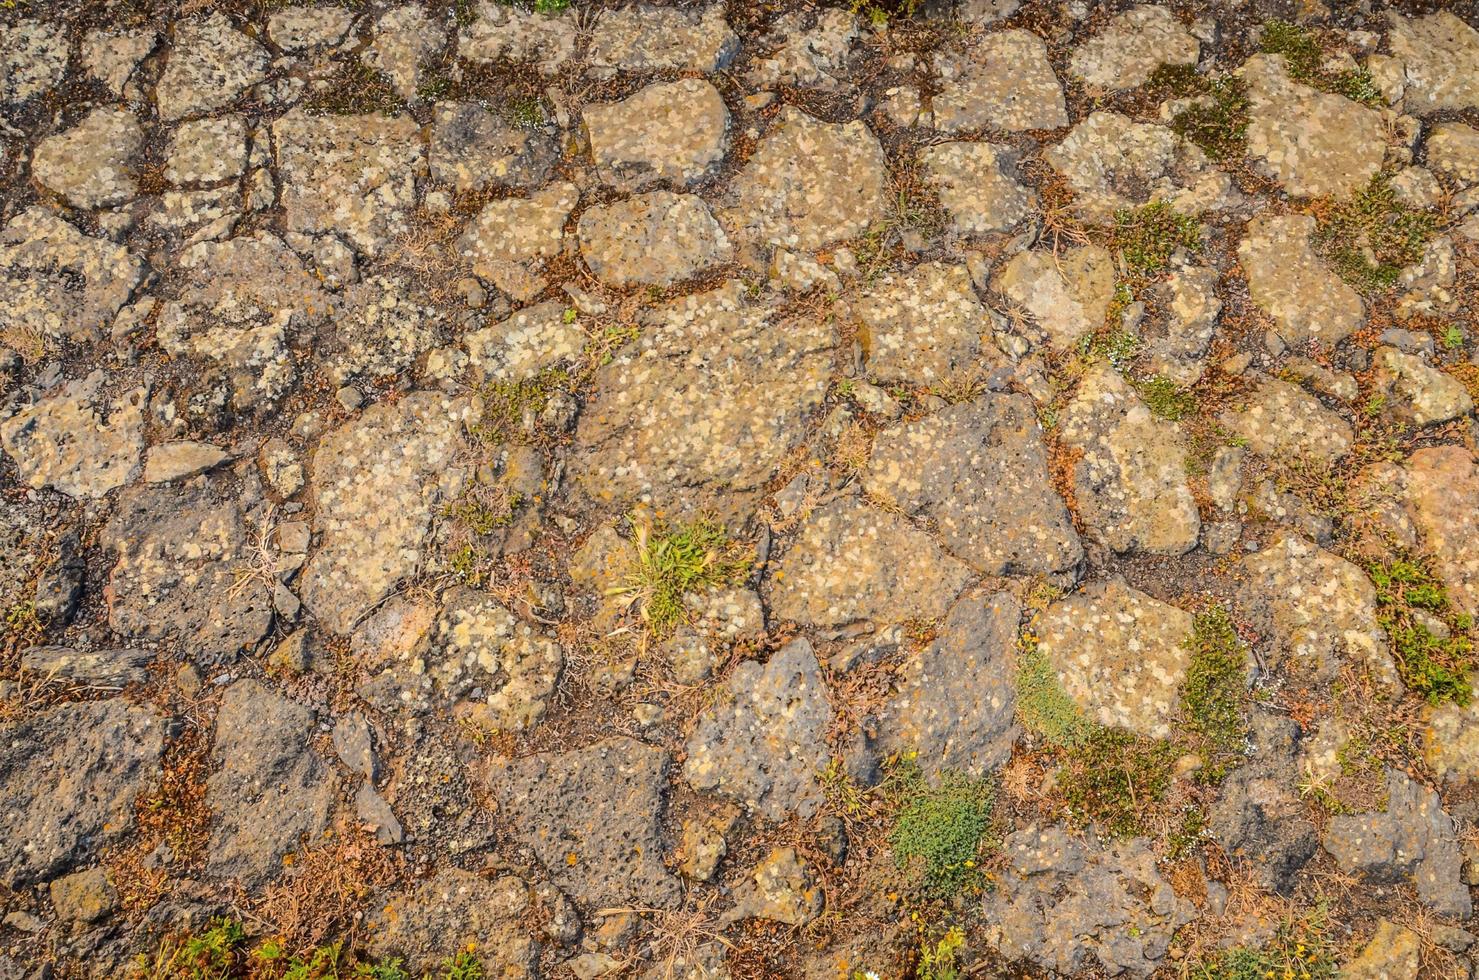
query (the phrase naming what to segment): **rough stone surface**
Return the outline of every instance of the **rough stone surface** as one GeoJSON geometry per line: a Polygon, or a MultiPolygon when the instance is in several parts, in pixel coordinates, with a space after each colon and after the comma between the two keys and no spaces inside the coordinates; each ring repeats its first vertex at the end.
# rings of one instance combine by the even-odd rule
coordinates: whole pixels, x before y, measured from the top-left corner
{"type": "Polygon", "coordinates": [[[1456,829],[1450,816],[1443,810],[1436,793],[1395,770],[1388,770],[1386,783],[1388,802],[1384,812],[1334,816],[1326,829],[1323,843],[1344,872],[1359,871],[1372,882],[1383,883],[1410,880],[1415,884],[1419,899],[1440,913],[1466,919],[1473,910],[1468,890],[1460,879],[1461,858],[1456,829]]]}
{"type": "Polygon", "coordinates": [[[268,54],[250,37],[234,29],[225,13],[217,12],[176,25],[170,56],[156,90],[159,116],[167,122],[221,108],[233,102],[241,93],[266,77],[268,54]]]}
{"type": "Polygon", "coordinates": [[[471,368],[479,381],[516,382],[534,378],[543,371],[576,360],[581,354],[589,337],[578,323],[569,321],[565,315],[566,307],[563,303],[547,302],[527,307],[488,327],[464,334],[463,341],[471,368]]]}
{"type": "Polygon", "coordinates": [[[1310,241],[1316,227],[1315,218],[1305,215],[1271,215],[1252,219],[1238,250],[1239,261],[1247,275],[1249,294],[1255,303],[1275,320],[1280,338],[1287,344],[1298,345],[1314,340],[1328,345],[1337,343],[1359,329],[1364,321],[1364,308],[1360,295],[1340,278],[1314,251],[1310,241]]]}
{"type": "Polygon", "coordinates": [[[1220,420],[1234,435],[1245,439],[1249,448],[1265,457],[1281,459],[1293,455],[1320,461],[1331,461],[1345,454],[1354,442],[1354,430],[1340,415],[1324,407],[1317,398],[1298,386],[1278,379],[1268,378],[1263,380],[1240,407],[1223,413],[1220,420]]]}
{"type": "Polygon", "coordinates": [[[485,770],[485,782],[498,804],[498,813],[514,839],[533,852],[557,886],[593,909],[633,903],[662,906],[671,905],[679,897],[679,881],[663,866],[660,827],[668,757],[664,751],[625,737],[615,737],[579,749],[538,754],[515,760],[494,759],[485,770]]]}
{"type": "Polygon", "coordinates": [[[575,10],[567,10],[556,15],[503,4],[496,0],[477,0],[472,21],[461,30],[458,46],[460,56],[477,63],[486,63],[504,60],[515,62],[533,61],[542,75],[553,75],[574,55],[577,42],[578,24],[575,10]]]}
{"type": "Polygon", "coordinates": [[[542,276],[546,263],[562,251],[564,225],[579,199],[579,191],[573,184],[555,183],[533,193],[527,198],[507,198],[491,201],[469,224],[459,243],[459,252],[471,264],[474,272],[520,300],[527,300],[538,294],[546,284],[542,276]]]}
{"type": "Polygon", "coordinates": [[[22,102],[47,91],[61,80],[66,69],[69,54],[67,38],[61,26],[38,20],[25,20],[0,27],[0,102],[22,102]]]}
{"type": "Polygon", "coordinates": [[[1449,176],[1463,186],[1479,183],[1479,130],[1463,123],[1442,123],[1434,127],[1427,141],[1427,164],[1433,172],[1449,176]]]}
{"type": "Polygon", "coordinates": [[[469,949],[487,976],[517,980],[536,977],[540,945],[529,926],[536,905],[530,887],[517,877],[506,876],[490,879],[456,868],[446,868],[413,887],[379,896],[377,908],[367,923],[368,950],[378,958],[401,957],[409,970],[433,971],[459,952],[469,949]]]}
{"type": "Polygon", "coordinates": [[[863,233],[885,206],[887,166],[879,141],[860,121],[838,124],[822,122],[792,107],[784,107],[734,183],[736,205],[727,221],[733,234],[763,243],[807,251],[863,233]]]}
{"type": "Polygon", "coordinates": [[[1086,588],[1046,609],[1037,620],[1038,648],[1054,668],[1064,689],[1094,720],[1102,724],[1130,729],[1154,737],[1166,737],[1179,702],[1179,689],[1191,656],[1185,645],[1194,624],[1191,614],[1129,587],[1119,577],[1086,588]]]}
{"type": "Polygon", "coordinates": [[[1432,366],[1420,357],[1392,347],[1381,347],[1373,357],[1375,390],[1384,396],[1399,418],[1419,426],[1441,423],[1471,414],[1475,403],[1462,383],[1454,376],[1432,366]]]}
{"type": "Polygon", "coordinates": [[[136,800],[155,785],[164,744],[165,722],[152,709],[134,706],[121,697],[107,700],[55,706],[0,728],[0,795],[4,804],[0,809],[0,878],[8,889],[20,889],[52,879],[98,857],[100,847],[127,834],[134,825],[136,800]]]}
{"type": "Polygon", "coordinates": [[[37,147],[32,163],[32,173],[41,184],[79,208],[95,208],[120,204],[133,198],[137,191],[135,159],[143,144],[143,132],[137,119],[125,110],[99,108],[90,113],[73,128],[42,141],[37,147]]]}
{"type": "Polygon", "coordinates": [[[1396,14],[1390,15],[1390,44],[1392,53],[1404,66],[1405,104],[1421,115],[1447,109],[1460,110],[1479,106],[1479,31],[1451,12],[1440,10],[1427,16],[1408,19],[1396,14]]]}
{"type": "Polygon", "coordinates": [[[614,286],[663,285],[692,277],[724,261],[730,252],[728,238],[700,197],[658,191],[612,204],[592,207],[583,213],[578,223],[582,256],[597,278],[614,286]]]}
{"type": "Polygon", "coordinates": [[[512,125],[493,112],[474,102],[438,103],[435,109],[429,149],[429,166],[432,179],[464,192],[481,190],[492,187],[536,188],[549,173],[556,156],[553,141],[546,133],[512,125]]]}
{"type": "Polygon", "coordinates": [[[803,926],[817,917],[823,909],[823,895],[810,870],[791,847],[780,847],[772,850],[735,890],[735,906],[725,917],[730,919],[757,918],[792,926],[803,926]]]}
{"type": "Polygon", "coordinates": [[[961,54],[936,54],[935,68],[940,80],[940,89],[932,101],[935,127],[946,132],[985,128],[1013,131],[1055,129],[1069,124],[1062,89],[1048,59],[1047,47],[1039,37],[1025,30],[1013,29],[986,35],[961,54]]]}
{"type": "Polygon", "coordinates": [[[837,626],[864,619],[881,624],[942,616],[972,577],[969,567],[945,554],[934,540],[898,515],[874,509],[858,499],[843,497],[818,509],[807,519],[769,577],[770,610],[775,618],[819,626],[837,626]]]}
{"type": "Polygon", "coordinates": [[[1179,22],[1169,8],[1142,3],[1111,18],[1105,29],[1075,49],[1070,61],[1071,70],[1089,85],[1108,90],[1130,89],[1145,84],[1160,65],[1196,65],[1200,48],[1198,40],[1179,22]]]}
{"type": "Polygon", "coordinates": [[[1024,251],[1011,258],[997,275],[993,284],[996,291],[1031,317],[1043,341],[1054,349],[1065,349],[1102,325],[1115,285],[1114,259],[1108,250],[1098,246],[1082,246],[1058,255],[1044,251],[1024,251]]]}
{"type": "Polygon", "coordinates": [[[863,482],[868,493],[909,515],[927,518],[947,550],[987,574],[1048,574],[1073,570],[1083,553],[1066,508],[1050,482],[1040,428],[1030,402],[1022,396],[989,395],[883,432],[877,437],[863,482]]]}
{"type": "Polygon", "coordinates": [[[1433,556],[1438,574],[1443,579],[1451,601],[1471,616],[1479,615],[1479,506],[1479,467],[1471,453],[1454,445],[1418,449],[1408,460],[1407,498],[1414,523],[1421,533],[1425,551],[1433,556]]]}
{"type": "Polygon", "coordinates": [[[144,407],[147,391],[142,388],[119,393],[111,399],[104,395],[102,373],[66,384],[54,395],[0,423],[0,445],[15,462],[22,480],[33,488],[50,487],[76,498],[99,498],[126,483],[137,473],[144,444],[144,407]]]}
{"type": "Polygon", "coordinates": [[[1064,445],[1080,450],[1074,465],[1074,490],[1080,516],[1094,538],[1117,552],[1142,551],[1163,554],[1182,554],[1196,546],[1201,528],[1197,506],[1187,482],[1186,448],[1174,424],[1155,417],[1123,377],[1110,366],[1100,366],[1085,377],[1063,415],[1060,438],[1064,445]]]}
{"type": "Polygon", "coordinates": [[[1356,957],[1342,967],[1341,976],[1347,980],[1405,980],[1421,977],[1422,938],[1410,929],[1397,926],[1384,918],[1377,926],[1376,932],[1356,957]]]}
{"type": "Polygon", "coordinates": [[[588,105],[582,114],[589,136],[593,160],[605,182],[629,189],[664,182],[685,188],[712,172],[723,161],[728,143],[729,113],[715,86],[701,79],[685,79],[669,83],[656,83],[617,103],[588,105]]]}
{"type": "Polygon", "coordinates": [[[969,375],[985,364],[1000,360],[989,337],[982,338],[987,314],[975,294],[965,266],[926,262],[901,275],[887,275],[849,302],[849,311],[858,324],[869,376],[880,382],[912,381],[925,384],[969,375]]]}
{"type": "Polygon", "coordinates": [[[0,326],[10,337],[32,335],[44,338],[99,339],[145,275],[145,263],[125,246],[87,236],[66,221],[39,207],[31,207],[13,217],[0,235],[0,287],[8,298],[0,314],[0,326]]]}
{"type": "Polygon", "coordinates": [[[1032,198],[1029,191],[1008,172],[1013,156],[1006,147],[984,142],[948,142],[931,145],[920,152],[920,161],[928,172],[927,182],[936,189],[942,205],[951,215],[953,228],[958,234],[968,236],[1010,231],[1027,215],[1032,198]]]}
{"type": "Polygon", "coordinates": [[[596,23],[587,57],[592,67],[600,71],[621,69],[630,71],[681,70],[711,73],[726,67],[739,49],[739,38],[725,21],[723,5],[716,3],[698,10],[689,11],[643,5],[637,5],[607,12],[596,23]]]}

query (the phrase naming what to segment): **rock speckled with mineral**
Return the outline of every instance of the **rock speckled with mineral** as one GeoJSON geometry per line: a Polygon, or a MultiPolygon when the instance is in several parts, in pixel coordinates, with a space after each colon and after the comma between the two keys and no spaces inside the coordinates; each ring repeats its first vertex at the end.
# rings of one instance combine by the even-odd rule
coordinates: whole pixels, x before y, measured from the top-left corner
{"type": "Polygon", "coordinates": [[[646,980],[940,980],[950,977],[1278,980],[1479,978],[1479,417],[1479,7],[1469,0],[1111,0],[0,0],[0,979],[270,980],[630,977],[646,980]]]}

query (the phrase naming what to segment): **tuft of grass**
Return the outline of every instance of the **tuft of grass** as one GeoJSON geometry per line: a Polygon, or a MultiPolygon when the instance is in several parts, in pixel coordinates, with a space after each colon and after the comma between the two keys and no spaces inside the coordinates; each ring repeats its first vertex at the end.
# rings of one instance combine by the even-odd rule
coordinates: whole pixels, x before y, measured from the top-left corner
{"type": "Polygon", "coordinates": [[[1452,351],[1461,349],[1465,342],[1465,334],[1461,327],[1452,324],[1447,326],[1442,336],[1441,341],[1445,349],[1452,351]]]}
{"type": "Polygon", "coordinates": [[[1424,563],[1401,557],[1387,563],[1375,562],[1368,566],[1368,573],[1377,590],[1378,618],[1389,637],[1390,646],[1404,685],[1434,705],[1449,701],[1468,706],[1474,694],[1467,675],[1477,666],[1470,634],[1473,628],[1472,618],[1454,609],[1443,584],[1424,563]],[[1448,636],[1439,636],[1424,620],[1428,616],[1442,622],[1448,636]]]}
{"type": "Polygon", "coordinates": [[[1030,643],[1030,637],[1024,636],[1023,649],[1019,652],[1016,678],[1017,712],[1023,723],[1053,745],[1069,747],[1081,744],[1092,734],[1093,725],[1064,690],[1046,656],[1030,643]]]}
{"type": "Polygon", "coordinates": [[[1337,94],[1369,106],[1380,106],[1383,100],[1369,71],[1361,67],[1338,72],[1330,72],[1321,67],[1326,55],[1314,35],[1300,26],[1275,18],[1264,25],[1261,40],[1261,48],[1265,53],[1283,55],[1290,79],[1326,92],[1337,94]]]}
{"type": "Polygon", "coordinates": [[[1071,748],[1058,774],[1059,787],[1074,814],[1099,826],[1104,833],[1117,838],[1132,837],[1144,831],[1144,810],[1160,801],[1169,787],[1176,750],[1169,742],[1144,738],[1126,730],[1100,727],[1081,743],[1071,748]]]}
{"type": "Polygon", "coordinates": [[[1245,82],[1234,76],[1210,78],[1200,73],[1192,65],[1161,65],[1152,76],[1150,82],[1153,90],[1164,95],[1192,100],[1175,113],[1171,122],[1172,130],[1197,145],[1214,161],[1237,159],[1243,155],[1249,118],[1249,102],[1245,82]]]}
{"type": "Polygon", "coordinates": [[[1211,783],[1220,782],[1243,756],[1247,729],[1243,708],[1243,701],[1247,686],[1247,665],[1245,649],[1229,616],[1223,608],[1217,606],[1195,616],[1192,634],[1186,643],[1191,659],[1181,691],[1181,706],[1186,728],[1203,756],[1202,778],[1211,783]]]}
{"type": "Polygon", "coordinates": [[[1171,256],[1180,248],[1195,250],[1199,247],[1201,227],[1196,217],[1180,214],[1168,203],[1156,201],[1139,208],[1118,210],[1115,215],[1115,226],[1112,233],[1112,246],[1120,251],[1126,271],[1134,279],[1142,281],[1153,278],[1168,267],[1171,256]]]}
{"type": "Polygon", "coordinates": [[[1420,261],[1427,245],[1437,228],[1437,218],[1431,211],[1409,207],[1400,202],[1390,184],[1390,174],[1378,173],[1351,201],[1329,203],[1321,207],[1317,216],[1318,225],[1314,241],[1316,248],[1329,259],[1339,275],[1356,288],[1368,293],[1382,292],[1396,284],[1403,268],[1420,261]]]}
{"type": "Polygon", "coordinates": [[[1195,413],[1197,406],[1197,399],[1191,392],[1178,389],[1174,381],[1163,376],[1158,375],[1138,381],[1134,385],[1150,412],[1159,418],[1171,421],[1176,421],[1195,413]]]}
{"type": "Polygon", "coordinates": [[[891,762],[883,787],[886,796],[898,807],[889,839],[897,868],[919,868],[925,892],[937,898],[979,892],[983,882],[977,860],[986,841],[994,795],[990,783],[952,770],[941,770],[937,784],[930,784],[912,754],[891,762]]]}
{"type": "Polygon", "coordinates": [[[655,527],[645,522],[635,521],[634,553],[625,583],[614,588],[611,594],[624,595],[637,605],[641,619],[655,636],[665,637],[688,619],[683,600],[685,594],[699,592],[736,581],[749,569],[751,562],[741,547],[731,540],[722,525],[705,519],[671,528],[655,527]]]}

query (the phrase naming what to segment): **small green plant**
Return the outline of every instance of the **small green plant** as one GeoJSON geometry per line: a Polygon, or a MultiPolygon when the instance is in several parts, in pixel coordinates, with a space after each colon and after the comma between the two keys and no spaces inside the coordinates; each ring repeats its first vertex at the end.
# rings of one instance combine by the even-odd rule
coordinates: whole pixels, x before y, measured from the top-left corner
{"type": "Polygon", "coordinates": [[[962,975],[960,971],[960,957],[965,944],[965,934],[959,926],[952,926],[936,939],[922,937],[915,975],[918,980],[958,980],[962,975]]]}
{"type": "Polygon", "coordinates": [[[1433,212],[1407,206],[1400,202],[1390,184],[1390,174],[1378,173],[1351,201],[1326,203],[1317,212],[1316,248],[1328,258],[1342,278],[1360,290],[1370,293],[1383,291],[1396,284],[1404,268],[1421,260],[1427,245],[1438,225],[1433,212]]]}
{"type": "Polygon", "coordinates": [[[537,427],[539,418],[548,406],[555,392],[569,387],[572,383],[569,373],[561,368],[549,368],[530,378],[493,382],[483,389],[483,411],[481,419],[470,428],[471,434],[485,444],[524,439],[537,427]]]}
{"type": "Polygon", "coordinates": [[[479,484],[466,490],[462,496],[444,508],[444,515],[459,521],[475,534],[485,536],[510,525],[523,501],[522,494],[499,486],[486,486],[479,484]]]}
{"type": "Polygon", "coordinates": [[[1158,375],[1139,381],[1135,386],[1150,412],[1157,417],[1171,421],[1176,421],[1195,413],[1197,405],[1196,397],[1190,392],[1179,389],[1171,379],[1158,375]]]}
{"type": "Polygon", "coordinates": [[[1171,769],[1177,750],[1168,742],[1143,738],[1123,729],[1098,728],[1088,739],[1070,749],[1058,775],[1059,787],[1075,816],[1091,821],[1112,837],[1131,837],[1143,831],[1144,809],[1161,800],[1170,784],[1171,769]]]}
{"type": "Polygon", "coordinates": [[[31,600],[22,600],[11,605],[6,611],[4,618],[4,632],[6,637],[14,641],[16,645],[27,645],[37,642],[44,636],[45,628],[36,608],[35,602],[31,600]]]}
{"type": "Polygon", "coordinates": [[[1256,948],[1240,946],[1214,954],[1210,959],[1193,966],[1190,975],[1194,980],[1331,980],[1338,975],[1336,963],[1336,946],[1329,937],[1329,920],[1325,905],[1321,902],[1302,914],[1285,917],[1268,943],[1256,948]]]}
{"type": "Polygon", "coordinates": [[[626,582],[612,590],[612,594],[623,595],[637,605],[641,619],[655,636],[665,637],[688,619],[683,599],[685,594],[702,591],[735,581],[749,569],[751,562],[741,547],[732,542],[722,526],[710,520],[700,520],[673,528],[655,527],[643,521],[635,521],[634,551],[626,582]]]}
{"type": "Polygon", "coordinates": [[[881,28],[887,25],[891,18],[911,18],[923,4],[923,0],[851,0],[850,8],[852,13],[865,18],[875,27],[881,28]]]}
{"type": "Polygon", "coordinates": [[[483,980],[485,973],[480,961],[471,951],[464,950],[443,962],[439,980],[483,980]]]}
{"type": "Polygon", "coordinates": [[[534,129],[543,125],[547,118],[544,104],[538,97],[513,97],[502,105],[502,114],[508,123],[522,129],[534,129]]]}
{"type": "Polygon", "coordinates": [[[1199,247],[1201,227],[1196,217],[1180,214],[1168,203],[1157,201],[1136,209],[1122,209],[1116,212],[1111,244],[1121,253],[1126,271],[1132,278],[1143,281],[1152,278],[1168,267],[1172,255],[1180,248],[1194,250],[1199,247]]]}
{"type": "Polygon", "coordinates": [[[1200,73],[1192,65],[1162,65],[1151,77],[1150,83],[1154,90],[1164,94],[1189,100],[1187,105],[1177,110],[1172,118],[1171,127],[1175,132],[1199,146],[1211,159],[1218,161],[1237,159],[1243,155],[1249,121],[1249,102],[1245,83],[1236,76],[1210,78],[1200,73]]]}
{"type": "Polygon", "coordinates": [[[885,794],[898,808],[889,839],[898,868],[919,867],[925,892],[939,898],[980,890],[981,874],[976,861],[986,840],[993,800],[991,784],[948,769],[940,772],[937,783],[931,785],[912,755],[892,761],[884,785],[885,794]]]}
{"type": "Polygon", "coordinates": [[[1032,644],[1030,636],[1024,634],[1022,648],[1019,653],[1016,679],[1018,715],[1026,726],[1039,734],[1049,743],[1059,746],[1072,746],[1080,744],[1090,736],[1093,727],[1080,708],[1063,689],[1055,671],[1045,655],[1032,644]]]}
{"type": "Polygon", "coordinates": [[[1283,56],[1289,76],[1293,80],[1327,92],[1338,94],[1370,106],[1382,105],[1382,98],[1369,71],[1362,67],[1336,72],[1323,69],[1325,54],[1315,37],[1303,27],[1276,18],[1266,23],[1262,30],[1261,47],[1265,53],[1283,56]]]}
{"type": "Polygon", "coordinates": [[[144,954],[135,962],[133,977],[143,980],[229,980],[240,975],[245,961],[246,934],[240,923],[230,919],[216,919],[203,932],[183,937],[167,935],[153,955],[144,954]]]}
{"type": "Polygon", "coordinates": [[[1472,618],[1452,607],[1443,584],[1424,563],[1400,557],[1387,563],[1372,563],[1367,569],[1377,592],[1378,620],[1387,633],[1398,671],[1406,687],[1434,704],[1450,701],[1467,706],[1474,695],[1467,675],[1476,665],[1470,632],[1473,627],[1472,618]],[[1430,625],[1436,619],[1448,635],[1440,636],[1430,625]]]}
{"type": "Polygon", "coordinates": [[[1446,329],[1442,337],[1442,341],[1444,348],[1451,351],[1457,350],[1463,347],[1465,340],[1465,335],[1463,330],[1457,325],[1449,325],[1446,329]]]}
{"type": "Polygon", "coordinates": [[[1187,645],[1191,658],[1181,690],[1181,706],[1187,732],[1191,735],[1204,758],[1202,777],[1209,782],[1220,782],[1234,764],[1242,759],[1247,732],[1243,704],[1247,683],[1246,651],[1229,616],[1223,608],[1217,606],[1197,615],[1187,645]]]}
{"type": "Polygon", "coordinates": [[[1080,342],[1080,353],[1090,361],[1102,359],[1106,360],[1117,370],[1122,372],[1127,371],[1140,351],[1142,343],[1140,338],[1131,331],[1116,328],[1106,332],[1101,332],[1085,336],[1080,342]]]}

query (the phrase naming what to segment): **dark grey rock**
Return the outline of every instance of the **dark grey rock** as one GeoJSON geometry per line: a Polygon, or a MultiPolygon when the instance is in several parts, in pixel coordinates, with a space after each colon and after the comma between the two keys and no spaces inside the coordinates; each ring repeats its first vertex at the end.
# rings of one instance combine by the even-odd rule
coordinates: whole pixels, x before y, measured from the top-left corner
{"type": "Polygon", "coordinates": [[[473,950],[486,976],[516,980],[538,976],[539,945],[532,929],[535,903],[527,885],[513,875],[490,880],[456,868],[446,868],[425,881],[404,890],[381,894],[366,924],[367,949],[377,957],[404,957],[406,966],[417,973],[436,970],[445,960],[463,950],[473,950]]]}
{"type": "Polygon", "coordinates": [[[1229,855],[1244,860],[1261,887],[1287,894],[1294,886],[1296,874],[1318,849],[1318,833],[1294,784],[1297,778],[1296,743],[1300,731],[1293,721],[1261,710],[1252,716],[1252,762],[1232,772],[1222,785],[1221,795],[1208,811],[1210,832],[1229,855]]]}
{"type": "Polygon", "coordinates": [[[71,528],[58,539],[55,552],[37,579],[34,600],[36,613],[50,624],[65,625],[70,622],[83,592],[83,581],[86,565],[77,531],[71,528]]]}
{"type": "Polygon", "coordinates": [[[61,646],[31,647],[22,653],[21,666],[23,671],[43,677],[102,687],[122,687],[131,683],[142,683],[148,679],[147,664],[155,657],[151,651],[120,649],[85,652],[61,646]]]}

